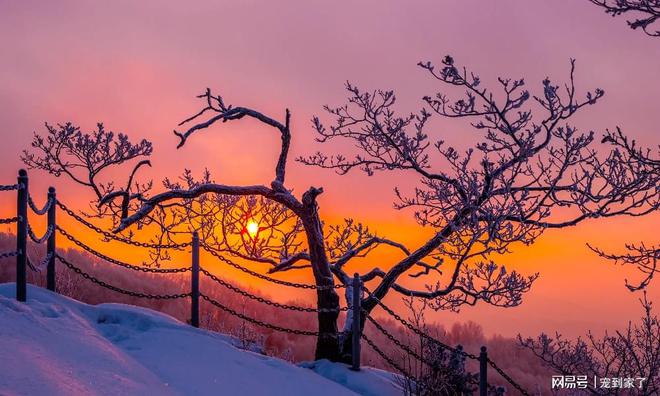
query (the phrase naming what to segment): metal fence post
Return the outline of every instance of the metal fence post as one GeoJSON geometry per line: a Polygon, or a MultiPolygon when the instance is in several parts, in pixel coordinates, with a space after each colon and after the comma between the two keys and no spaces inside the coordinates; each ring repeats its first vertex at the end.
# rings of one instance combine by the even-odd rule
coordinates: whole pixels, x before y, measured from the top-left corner
{"type": "Polygon", "coordinates": [[[352,283],[353,290],[352,303],[352,365],[351,369],[356,371],[360,370],[360,351],[361,329],[361,281],[358,273],[355,273],[352,283]]]}
{"type": "Polygon", "coordinates": [[[194,231],[192,238],[192,259],[191,282],[191,325],[195,327],[199,327],[199,237],[198,232],[194,231]]]}
{"type": "Polygon", "coordinates": [[[27,275],[26,272],[27,248],[27,235],[28,181],[27,173],[24,169],[20,169],[18,175],[18,183],[19,187],[17,193],[17,237],[16,276],[16,297],[17,301],[26,302],[27,275]]]}
{"type": "Polygon", "coordinates": [[[47,289],[54,292],[56,291],[55,270],[56,233],[56,197],[56,191],[54,187],[49,187],[48,192],[48,202],[50,206],[48,210],[48,226],[52,230],[47,242],[47,257],[49,257],[47,265],[47,289]]]}
{"type": "Polygon", "coordinates": [[[487,396],[488,391],[487,376],[487,363],[488,359],[487,354],[487,348],[482,345],[479,357],[480,368],[479,375],[479,392],[480,396],[487,396]]]}

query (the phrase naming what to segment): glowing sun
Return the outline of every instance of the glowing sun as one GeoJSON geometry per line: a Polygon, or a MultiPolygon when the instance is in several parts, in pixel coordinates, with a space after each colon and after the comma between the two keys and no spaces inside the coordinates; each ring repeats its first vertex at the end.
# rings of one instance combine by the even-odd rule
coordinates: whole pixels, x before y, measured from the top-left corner
{"type": "Polygon", "coordinates": [[[252,220],[249,220],[246,226],[246,229],[248,233],[251,238],[255,238],[259,231],[259,225],[256,221],[252,220]]]}

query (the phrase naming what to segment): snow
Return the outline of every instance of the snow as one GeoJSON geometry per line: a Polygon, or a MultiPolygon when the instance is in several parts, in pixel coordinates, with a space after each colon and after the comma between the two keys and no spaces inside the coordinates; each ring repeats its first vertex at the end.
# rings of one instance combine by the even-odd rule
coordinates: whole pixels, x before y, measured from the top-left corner
{"type": "Polygon", "coordinates": [[[282,360],[238,349],[232,337],[191,327],[168,316],[148,309],[119,304],[103,304],[91,306],[33,286],[28,286],[28,302],[23,304],[14,300],[15,284],[0,284],[0,395],[286,395],[290,396],[305,395],[401,395],[393,374],[369,368],[354,373],[345,365],[322,361],[303,363],[300,367],[282,360]]]}
{"type": "Polygon", "coordinates": [[[403,394],[401,387],[401,383],[396,375],[386,371],[373,368],[364,368],[359,371],[353,371],[346,365],[333,363],[327,360],[320,360],[318,361],[301,363],[300,366],[311,369],[320,375],[332,381],[340,384],[350,389],[358,394],[366,396],[399,396],[403,394]]]}

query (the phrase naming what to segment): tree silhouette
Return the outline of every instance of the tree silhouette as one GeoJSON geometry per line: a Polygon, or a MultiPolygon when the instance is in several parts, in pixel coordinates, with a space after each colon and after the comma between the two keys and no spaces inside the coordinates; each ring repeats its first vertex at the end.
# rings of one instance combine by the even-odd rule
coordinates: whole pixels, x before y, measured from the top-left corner
{"type": "Polygon", "coordinates": [[[624,331],[615,331],[613,335],[607,333],[600,339],[590,332],[585,339],[579,338],[574,342],[557,334],[553,337],[543,334],[536,338],[523,339],[519,334],[518,341],[521,346],[531,351],[551,369],[560,375],[586,375],[589,380],[589,393],[599,395],[657,395],[660,390],[660,319],[653,313],[652,304],[645,295],[640,301],[645,313],[637,324],[629,323],[624,331]],[[612,379],[633,379],[632,387],[612,386],[607,380],[612,379]],[[594,387],[592,382],[594,377],[607,383],[599,383],[594,387]]]}
{"type": "MultiPolygon", "coordinates": [[[[622,254],[617,254],[605,251],[600,248],[587,245],[600,256],[616,263],[635,267],[641,272],[644,277],[639,282],[631,283],[626,279],[626,287],[631,291],[636,291],[644,289],[652,280],[655,274],[659,271],[657,262],[660,257],[660,247],[651,245],[642,242],[638,244],[628,243],[625,246],[626,252],[622,254]]],[[[660,185],[660,160],[654,159],[653,151],[650,149],[639,147],[634,140],[629,140],[623,133],[619,127],[614,131],[607,131],[603,139],[603,143],[608,143],[627,153],[626,157],[631,161],[637,162],[640,170],[648,175],[652,180],[656,180],[656,185],[660,185]]],[[[653,200],[649,200],[650,208],[657,210],[660,206],[660,201],[657,197],[653,200]]],[[[654,156],[658,159],[658,153],[654,156]]]]}
{"type": "MultiPolygon", "coordinates": [[[[286,187],[286,173],[291,139],[290,112],[285,110],[282,121],[250,108],[227,105],[222,97],[208,90],[200,96],[205,106],[180,124],[188,129],[176,131],[181,149],[195,134],[216,124],[250,118],[270,127],[281,139],[280,149],[272,183],[255,185],[231,185],[216,183],[207,172],[197,180],[187,170],[179,181],[164,180],[165,191],[153,195],[130,188],[112,190],[99,200],[99,205],[120,208],[108,214],[118,216],[114,232],[121,232],[134,225],[157,224],[159,238],[176,239],[181,233],[199,229],[206,246],[217,251],[268,265],[270,272],[310,270],[317,286],[317,306],[326,309],[318,314],[319,335],[315,357],[347,361],[351,355],[351,329],[350,316],[342,333],[337,330],[339,296],[332,286],[337,282],[345,284],[350,297],[351,277],[345,268],[355,257],[366,257],[378,247],[394,248],[401,257],[387,267],[373,266],[359,274],[369,291],[362,300],[362,308],[369,314],[390,291],[430,300],[435,309],[459,310],[465,304],[473,305],[480,301],[500,307],[517,306],[537,278],[539,273],[524,275],[496,262],[516,244],[532,244],[546,229],[571,227],[589,219],[648,214],[658,202],[657,179],[645,172],[643,163],[631,159],[631,152],[604,142],[600,151],[593,132],[581,133],[567,122],[574,114],[595,103],[605,94],[600,88],[579,96],[574,87],[575,61],[571,61],[569,81],[561,88],[546,77],[536,96],[526,90],[524,79],[499,78],[497,92],[482,87],[480,77],[457,65],[448,55],[438,68],[429,62],[418,64],[436,84],[464,91],[464,96],[452,100],[443,93],[425,97],[417,113],[400,115],[395,111],[396,97],[393,91],[365,92],[347,83],[348,103],[337,107],[326,107],[330,127],[317,116],[312,120],[319,142],[327,144],[340,139],[355,145],[357,154],[340,153],[332,155],[322,152],[298,158],[300,163],[333,170],[342,175],[355,170],[371,175],[377,172],[406,172],[421,180],[410,196],[396,187],[396,209],[410,210],[420,226],[433,231],[433,236],[414,249],[379,235],[351,218],[338,225],[323,224],[317,202],[324,188],[312,185],[299,197],[286,187]],[[462,151],[431,135],[430,119],[434,115],[444,118],[468,119],[475,132],[469,149],[462,151]],[[407,277],[426,279],[424,288],[408,286],[407,277]]],[[[53,152],[38,145],[45,155],[31,158],[36,167],[53,152]]]]}
{"type": "MultiPolygon", "coordinates": [[[[645,277],[637,283],[631,283],[626,279],[626,287],[631,291],[643,290],[651,281],[658,270],[657,262],[660,257],[660,248],[642,242],[638,244],[628,243],[625,246],[626,253],[616,254],[604,251],[600,248],[589,245],[592,250],[602,257],[623,265],[631,265],[636,267],[645,277]]],[[[628,25],[633,29],[641,28],[648,36],[660,37],[660,30],[651,30],[660,17],[660,1],[656,0],[588,0],[593,3],[604,8],[605,12],[615,17],[625,14],[636,14],[642,16],[628,21],[628,25]]],[[[630,141],[617,126],[616,132],[607,131],[603,141],[611,144],[628,153],[629,158],[640,163],[657,179],[660,174],[660,162],[657,151],[654,159],[651,150],[638,147],[634,140],[630,141]]],[[[656,198],[655,207],[658,208],[658,202],[656,198]]]]}
{"type": "MultiPolygon", "coordinates": [[[[137,143],[132,143],[127,135],[106,130],[102,123],[97,124],[97,129],[84,134],[78,126],[68,123],[55,126],[45,123],[46,132],[44,136],[35,133],[31,145],[32,151],[24,150],[20,159],[30,168],[45,171],[57,177],[65,175],[77,183],[90,188],[94,192],[95,198],[94,202],[98,202],[108,194],[118,191],[129,191],[138,196],[146,193],[153,187],[151,182],[142,184],[134,181],[135,174],[142,166],[152,166],[148,160],[142,159],[134,164],[124,188],[117,188],[114,181],[103,182],[102,178],[109,169],[126,164],[134,160],[148,157],[153,153],[152,143],[144,139],[137,143]]],[[[129,208],[107,205],[103,207],[94,206],[95,216],[118,218],[128,212],[129,208]]]]}
{"type": "Polygon", "coordinates": [[[592,3],[603,8],[610,16],[617,17],[623,15],[635,15],[627,21],[630,28],[635,29],[641,28],[647,35],[655,37],[660,37],[660,31],[656,23],[660,17],[660,0],[588,0],[592,3]]]}

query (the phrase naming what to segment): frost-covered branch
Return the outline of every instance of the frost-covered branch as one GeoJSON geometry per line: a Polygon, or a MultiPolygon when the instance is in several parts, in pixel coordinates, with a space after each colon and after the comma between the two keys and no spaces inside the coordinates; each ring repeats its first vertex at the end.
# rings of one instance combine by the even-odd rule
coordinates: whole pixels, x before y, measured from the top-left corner
{"type": "Polygon", "coordinates": [[[91,188],[95,197],[90,204],[95,213],[89,214],[82,212],[89,217],[112,217],[115,221],[137,207],[132,201],[138,201],[142,196],[150,191],[153,185],[151,181],[142,183],[134,181],[137,171],[144,166],[151,166],[150,160],[143,159],[134,164],[123,187],[111,180],[105,181],[113,168],[124,168],[136,160],[149,157],[153,150],[151,142],[143,139],[136,143],[132,142],[126,134],[106,130],[101,122],[95,130],[85,133],[72,123],[59,124],[55,126],[45,123],[46,133],[42,135],[35,132],[31,145],[32,149],[22,151],[21,160],[31,169],[39,169],[57,177],[64,176],[79,184],[91,188]],[[105,196],[122,197],[121,203],[116,205],[108,205],[102,208],[97,205],[105,196]]]}
{"type": "MultiPolygon", "coordinates": [[[[610,144],[622,152],[630,168],[634,168],[636,172],[648,175],[649,180],[656,182],[656,197],[648,207],[647,212],[657,211],[660,207],[660,202],[657,198],[658,185],[660,185],[660,148],[655,152],[649,148],[645,148],[638,145],[635,140],[629,139],[617,126],[616,131],[608,131],[602,140],[603,143],[610,144]]],[[[602,257],[622,265],[634,266],[644,275],[643,279],[636,283],[631,283],[626,279],[626,287],[631,291],[636,291],[644,289],[649,285],[656,273],[660,271],[657,263],[660,256],[660,248],[656,245],[648,245],[643,242],[639,244],[629,243],[625,245],[626,252],[622,254],[616,254],[608,252],[598,247],[588,245],[590,249],[602,257]]]]}
{"type": "Polygon", "coordinates": [[[605,12],[613,17],[617,17],[621,15],[629,15],[632,17],[626,21],[631,29],[641,28],[647,35],[655,37],[660,37],[660,27],[657,26],[657,22],[660,18],[660,0],[588,0],[592,3],[603,8],[605,12]]]}
{"type": "Polygon", "coordinates": [[[626,287],[631,291],[636,291],[644,289],[648,286],[653,279],[656,273],[660,272],[660,268],[658,268],[658,260],[660,260],[660,249],[656,246],[647,246],[643,243],[637,245],[633,244],[625,244],[626,252],[621,254],[608,253],[599,248],[588,245],[590,249],[602,257],[612,261],[616,264],[634,266],[643,274],[644,278],[638,282],[634,283],[630,283],[627,278],[625,281],[626,287]]]}
{"type": "Polygon", "coordinates": [[[279,130],[281,137],[281,145],[279,157],[275,170],[276,175],[275,181],[283,186],[285,176],[286,164],[290,143],[291,136],[290,129],[290,119],[291,115],[288,109],[285,112],[285,121],[282,123],[262,113],[252,109],[244,107],[233,107],[224,103],[222,96],[212,94],[211,90],[207,88],[206,92],[198,97],[205,99],[207,106],[199,112],[183,121],[178,125],[181,126],[196,120],[205,115],[206,112],[212,112],[213,116],[199,123],[195,124],[184,132],[179,132],[175,130],[174,133],[180,138],[180,142],[176,148],[184,146],[188,138],[197,131],[205,129],[211,126],[217,122],[225,122],[233,120],[238,120],[246,116],[253,118],[267,125],[275,128],[279,130]]]}
{"type": "MultiPolygon", "coordinates": [[[[378,172],[410,172],[419,178],[419,186],[409,195],[396,188],[396,209],[410,209],[420,225],[435,229],[435,235],[386,270],[368,271],[369,279],[381,278],[372,298],[383,298],[390,289],[438,301],[436,307],[455,307],[481,300],[497,305],[509,306],[519,304],[522,293],[528,290],[537,275],[525,277],[493,264],[489,254],[506,254],[513,243],[532,244],[547,228],[565,228],[594,218],[624,215],[639,216],[651,213],[658,202],[657,176],[645,172],[645,165],[632,160],[631,152],[603,144],[605,150],[598,150],[593,132],[582,133],[566,122],[577,112],[597,102],[605,93],[599,89],[579,95],[575,87],[575,62],[571,59],[569,80],[561,87],[547,78],[542,82],[540,92],[535,95],[527,91],[524,79],[498,78],[498,94],[485,87],[477,75],[457,65],[452,57],[446,56],[439,67],[430,62],[422,62],[418,65],[441,85],[465,91],[463,96],[453,100],[443,92],[422,98],[426,106],[413,113],[400,115],[396,110],[396,94],[387,90],[364,91],[351,84],[347,84],[348,99],[345,105],[325,108],[332,121],[328,127],[316,116],[313,121],[319,142],[327,144],[335,140],[349,141],[359,149],[355,155],[317,153],[297,160],[301,163],[336,170],[340,175],[357,170],[372,175],[378,172]],[[431,115],[469,120],[476,133],[471,148],[461,153],[442,138],[433,138],[430,131],[431,115]],[[445,266],[454,265],[454,270],[427,285],[428,290],[411,290],[400,283],[399,278],[428,257],[443,260],[445,266]],[[534,118],[533,107],[540,108],[541,118],[534,118]]],[[[369,310],[376,303],[367,299],[366,306],[369,310]]]]}

